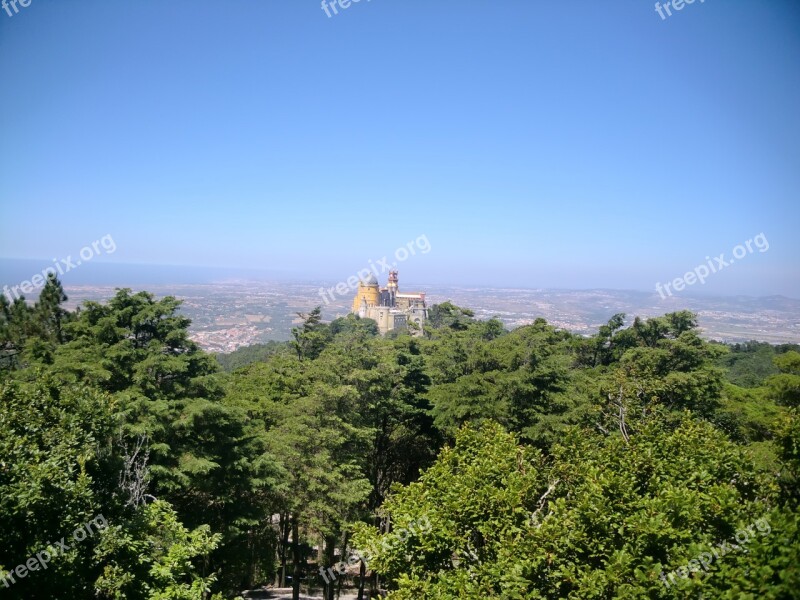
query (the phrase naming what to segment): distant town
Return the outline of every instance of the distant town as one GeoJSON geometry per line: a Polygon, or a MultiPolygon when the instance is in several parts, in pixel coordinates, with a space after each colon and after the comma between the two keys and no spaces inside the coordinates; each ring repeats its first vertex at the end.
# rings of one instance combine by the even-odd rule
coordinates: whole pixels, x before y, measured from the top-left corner
{"type": "MultiPolygon", "coordinates": [[[[707,338],[727,342],[740,342],[754,339],[771,343],[800,343],[800,300],[777,296],[763,298],[743,297],[698,297],[687,295],[662,299],[655,293],[613,290],[558,290],[514,288],[442,287],[416,284],[410,280],[409,289],[425,289],[427,306],[448,300],[472,310],[480,319],[499,318],[509,329],[529,324],[542,317],[555,326],[583,335],[591,335],[614,314],[624,312],[630,320],[635,316],[651,317],[682,309],[692,310],[698,314],[700,326],[707,338]]],[[[319,304],[318,289],[327,282],[256,282],[234,281],[214,284],[136,286],[160,296],[174,295],[183,301],[182,310],[192,321],[190,332],[193,340],[208,352],[226,353],[247,345],[289,339],[292,328],[302,321],[297,313],[306,313],[319,304]]],[[[115,286],[66,286],[70,310],[84,300],[103,300],[113,295],[115,286]]],[[[352,312],[352,297],[341,297],[323,306],[323,316],[328,321],[352,312]]]]}

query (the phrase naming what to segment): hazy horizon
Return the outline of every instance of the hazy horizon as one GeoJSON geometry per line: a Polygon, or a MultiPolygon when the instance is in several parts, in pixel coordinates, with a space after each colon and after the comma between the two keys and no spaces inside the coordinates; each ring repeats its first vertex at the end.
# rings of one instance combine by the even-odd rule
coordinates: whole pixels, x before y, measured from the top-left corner
{"type": "MultiPolygon", "coordinates": [[[[130,263],[95,262],[60,276],[65,288],[86,286],[109,287],[138,287],[146,290],[146,286],[214,285],[247,284],[281,282],[290,282],[325,285],[334,285],[339,282],[346,282],[347,277],[357,273],[343,274],[340,279],[288,270],[284,271],[178,265],[154,265],[130,263]]],[[[405,284],[405,288],[423,286],[429,295],[436,295],[438,291],[453,288],[545,290],[556,291],[594,291],[603,290],[658,295],[654,289],[644,289],[596,286],[592,287],[563,287],[538,285],[534,282],[518,282],[513,285],[471,281],[446,281],[403,277],[404,271],[400,269],[401,285],[405,284]]],[[[29,280],[33,274],[39,273],[50,264],[47,260],[25,259],[10,259],[0,257],[0,292],[4,286],[17,285],[20,281],[29,280]]],[[[673,297],[678,301],[682,295],[691,298],[730,298],[741,297],[764,298],[777,296],[795,300],[800,298],[784,294],[734,294],[716,293],[699,286],[673,297]]],[[[385,283],[387,273],[380,273],[377,277],[380,283],[385,283]]],[[[30,299],[38,296],[38,290],[25,296],[30,299]]]]}

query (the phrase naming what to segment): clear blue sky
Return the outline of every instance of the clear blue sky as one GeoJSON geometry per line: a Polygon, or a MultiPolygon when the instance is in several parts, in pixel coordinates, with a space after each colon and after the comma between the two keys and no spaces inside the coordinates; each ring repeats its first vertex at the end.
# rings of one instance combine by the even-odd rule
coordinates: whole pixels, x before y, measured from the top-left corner
{"type": "Polygon", "coordinates": [[[12,17],[0,12],[0,257],[61,258],[106,234],[113,235],[118,251],[97,261],[266,268],[338,280],[424,233],[433,249],[401,265],[401,278],[414,281],[539,287],[652,289],[656,281],[667,281],[763,232],[771,246],[716,274],[697,292],[800,295],[800,3],[789,1],[699,0],[662,21],[650,0],[535,1],[363,0],[329,19],[317,0],[34,0],[12,17]]]}

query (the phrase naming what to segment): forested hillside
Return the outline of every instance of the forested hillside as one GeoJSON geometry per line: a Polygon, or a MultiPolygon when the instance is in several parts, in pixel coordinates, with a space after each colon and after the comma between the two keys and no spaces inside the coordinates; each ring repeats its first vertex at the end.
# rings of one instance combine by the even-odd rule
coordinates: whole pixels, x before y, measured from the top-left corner
{"type": "Polygon", "coordinates": [[[17,599],[235,599],[241,591],[273,583],[334,598],[341,588],[355,587],[364,599],[385,589],[395,599],[504,598],[794,598],[800,589],[800,526],[798,509],[800,456],[800,347],[750,344],[731,347],[702,340],[693,313],[679,312],[645,320],[616,315],[591,338],[579,337],[540,321],[508,332],[498,320],[478,321],[468,309],[445,303],[432,307],[425,336],[378,336],[375,322],[351,316],[325,325],[316,309],[294,331],[292,340],[214,358],[191,341],[177,299],[122,289],[107,304],[88,302],[72,313],[63,309],[66,296],[53,275],[35,304],[0,298],[0,596],[17,599]]]}

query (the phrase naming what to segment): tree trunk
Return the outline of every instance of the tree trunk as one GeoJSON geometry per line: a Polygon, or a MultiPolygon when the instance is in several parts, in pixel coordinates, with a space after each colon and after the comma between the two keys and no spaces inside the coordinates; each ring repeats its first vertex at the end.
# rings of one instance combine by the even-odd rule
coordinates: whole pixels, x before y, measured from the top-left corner
{"type": "Polygon", "coordinates": [[[301,555],[299,539],[299,527],[298,525],[297,516],[293,514],[291,523],[292,525],[292,552],[293,564],[292,587],[292,596],[293,600],[299,600],[300,592],[301,562],[301,555]]]}
{"type": "Polygon", "coordinates": [[[281,513],[279,519],[279,555],[280,567],[279,571],[276,575],[276,587],[285,587],[286,583],[287,565],[287,553],[289,533],[289,525],[287,516],[285,513],[281,513]]]}
{"type": "MultiPolygon", "coordinates": [[[[336,584],[336,589],[335,600],[339,600],[340,595],[343,582],[345,575],[338,577],[336,584]]],[[[334,599],[332,594],[330,600],[334,600],[334,599]]]]}
{"type": "MultiPolygon", "coordinates": [[[[334,567],[335,551],[335,542],[336,538],[333,536],[327,536],[325,539],[325,546],[324,553],[325,567],[334,567]]],[[[336,579],[332,579],[324,585],[324,590],[323,597],[327,600],[333,600],[336,581],[342,577],[338,572],[338,570],[334,568],[333,570],[336,575],[336,579]]]]}
{"type": "Polygon", "coordinates": [[[359,584],[358,595],[357,600],[364,600],[364,590],[366,574],[366,564],[362,558],[360,563],[359,584]]]}

